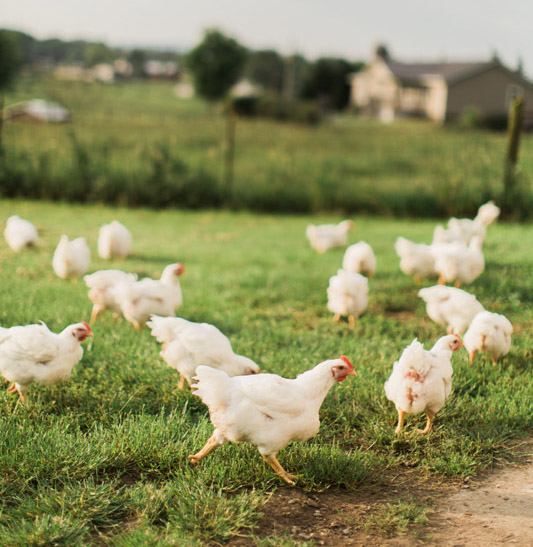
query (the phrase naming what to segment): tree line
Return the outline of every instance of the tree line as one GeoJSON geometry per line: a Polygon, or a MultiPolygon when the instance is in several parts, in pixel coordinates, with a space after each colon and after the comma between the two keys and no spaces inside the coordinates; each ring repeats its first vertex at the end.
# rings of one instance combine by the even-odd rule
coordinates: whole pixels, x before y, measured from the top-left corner
{"type": "MultiPolygon", "coordinates": [[[[245,78],[261,87],[264,92],[272,95],[311,100],[328,109],[341,110],[347,106],[349,98],[347,75],[360,69],[364,63],[351,61],[341,58],[325,57],[310,61],[301,55],[284,56],[272,49],[262,50],[251,50],[215,28],[207,30],[199,44],[187,52],[113,48],[101,42],[91,42],[82,40],[64,41],[56,38],[40,40],[20,31],[2,29],[0,33],[0,63],[29,67],[41,65],[52,66],[63,63],[79,63],[88,67],[122,58],[131,62],[133,77],[141,78],[146,77],[143,67],[147,60],[174,61],[191,72],[197,93],[202,97],[210,101],[223,99],[238,79],[245,78]],[[10,51],[9,55],[2,55],[2,51],[10,51]]],[[[4,70],[4,66],[0,66],[0,73],[4,70]]]]}

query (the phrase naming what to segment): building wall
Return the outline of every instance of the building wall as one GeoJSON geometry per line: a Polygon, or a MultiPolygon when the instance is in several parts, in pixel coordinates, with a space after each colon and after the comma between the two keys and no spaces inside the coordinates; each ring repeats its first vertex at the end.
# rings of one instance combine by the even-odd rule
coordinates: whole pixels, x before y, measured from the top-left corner
{"type": "Polygon", "coordinates": [[[439,76],[435,76],[426,78],[425,83],[427,86],[427,93],[425,107],[425,113],[428,118],[434,121],[441,123],[445,121],[448,96],[448,87],[444,79],[439,76]]]}
{"type": "Polygon", "coordinates": [[[351,100],[354,105],[361,108],[365,108],[373,103],[381,103],[393,104],[396,98],[397,88],[397,83],[386,64],[380,59],[376,59],[367,68],[353,76],[352,81],[351,100]]]}
{"type": "Polygon", "coordinates": [[[446,111],[446,119],[453,119],[457,117],[469,106],[474,106],[487,116],[493,116],[506,115],[512,94],[512,88],[520,87],[524,94],[527,109],[533,108],[533,91],[528,87],[524,86],[521,80],[500,67],[496,66],[492,69],[450,86],[448,92],[448,99],[446,111]]]}

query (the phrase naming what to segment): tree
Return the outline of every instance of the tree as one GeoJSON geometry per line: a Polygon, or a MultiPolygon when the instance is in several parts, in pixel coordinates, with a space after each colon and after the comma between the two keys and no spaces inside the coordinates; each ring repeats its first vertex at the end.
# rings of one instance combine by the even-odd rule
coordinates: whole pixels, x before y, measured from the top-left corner
{"type": "Polygon", "coordinates": [[[250,51],[246,65],[245,73],[248,78],[254,82],[260,85],[265,89],[273,92],[277,94],[281,93],[284,73],[284,61],[280,54],[272,50],[250,51]]]}
{"type": "Polygon", "coordinates": [[[218,30],[207,30],[204,35],[202,42],[193,49],[186,57],[186,62],[192,73],[195,87],[198,94],[209,101],[216,101],[223,98],[240,77],[247,57],[247,50],[234,39],[226,36],[218,30]]]}
{"type": "Polygon", "coordinates": [[[0,149],[2,144],[4,93],[7,88],[13,83],[20,67],[20,51],[18,42],[15,35],[7,31],[0,30],[0,149]]]}
{"type": "Polygon", "coordinates": [[[312,64],[304,84],[302,93],[304,97],[321,101],[326,107],[341,110],[347,106],[350,93],[350,86],[347,79],[349,73],[359,70],[363,64],[355,64],[339,58],[320,58],[312,64]]]}

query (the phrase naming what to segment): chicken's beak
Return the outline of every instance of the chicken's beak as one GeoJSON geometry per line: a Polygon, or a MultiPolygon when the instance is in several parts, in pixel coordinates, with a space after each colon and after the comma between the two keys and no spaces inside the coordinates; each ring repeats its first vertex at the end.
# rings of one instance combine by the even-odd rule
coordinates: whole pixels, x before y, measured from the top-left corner
{"type": "Polygon", "coordinates": [[[347,376],[352,376],[356,377],[357,375],[357,373],[353,370],[349,370],[347,374],[347,376]]]}

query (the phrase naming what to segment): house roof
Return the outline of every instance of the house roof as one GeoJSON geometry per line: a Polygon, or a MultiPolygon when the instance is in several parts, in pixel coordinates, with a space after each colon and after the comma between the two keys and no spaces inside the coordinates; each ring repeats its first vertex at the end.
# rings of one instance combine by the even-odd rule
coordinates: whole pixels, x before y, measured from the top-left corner
{"type": "Polygon", "coordinates": [[[480,62],[455,62],[433,63],[403,63],[388,59],[385,61],[394,76],[404,84],[423,84],[423,78],[432,75],[437,75],[442,77],[449,83],[461,80],[491,67],[497,63],[496,61],[480,62]]]}

